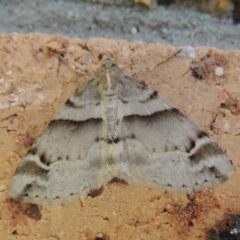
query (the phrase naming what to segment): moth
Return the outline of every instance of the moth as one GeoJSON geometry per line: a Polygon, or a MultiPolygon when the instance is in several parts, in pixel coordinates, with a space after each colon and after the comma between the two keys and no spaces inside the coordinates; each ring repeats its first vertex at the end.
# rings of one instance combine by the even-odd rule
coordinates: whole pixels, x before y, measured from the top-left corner
{"type": "Polygon", "coordinates": [[[124,74],[113,59],[107,58],[102,63],[100,67],[96,72],[94,77],[80,86],[55,116],[41,135],[34,143],[18,166],[10,184],[10,196],[20,201],[42,204],[66,203],[78,198],[83,199],[92,191],[98,189],[114,178],[121,179],[130,184],[136,184],[165,190],[190,193],[203,190],[223,182],[233,174],[233,168],[229,159],[216,143],[177,109],[171,105],[144,83],[124,74]]]}

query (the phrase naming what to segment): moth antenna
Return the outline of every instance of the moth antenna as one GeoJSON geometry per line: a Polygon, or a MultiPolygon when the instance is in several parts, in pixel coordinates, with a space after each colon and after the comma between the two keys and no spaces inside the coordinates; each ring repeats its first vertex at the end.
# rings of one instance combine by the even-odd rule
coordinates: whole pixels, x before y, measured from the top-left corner
{"type": "Polygon", "coordinates": [[[159,63],[158,64],[151,67],[145,68],[133,74],[132,77],[135,77],[139,74],[143,72],[149,71],[155,68],[156,68],[169,60],[179,54],[182,50],[181,48],[180,50],[179,50],[175,53],[163,61],[159,63]]]}
{"type": "Polygon", "coordinates": [[[60,59],[65,63],[72,69],[78,73],[82,75],[87,76],[89,78],[93,77],[91,76],[85,72],[84,73],[81,69],[80,71],[80,68],[76,66],[76,62],[72,60],[71,59],[71,58],[67,52],[66,54],[62,55],[60,55],[60,59]]]}

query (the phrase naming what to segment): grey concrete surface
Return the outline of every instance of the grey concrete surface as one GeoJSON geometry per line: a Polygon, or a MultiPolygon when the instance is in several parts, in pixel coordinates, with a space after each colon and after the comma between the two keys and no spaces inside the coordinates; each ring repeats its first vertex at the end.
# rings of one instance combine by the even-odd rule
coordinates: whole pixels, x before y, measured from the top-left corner
{"type": "Polygon", "coordinates": [[[130,41],[134,41],[157,42],[171,44],[177,46],[184,46],[188,45],[195,46],[213,46],[222,49],[240,49],[240,25],[233,25],[231,17],[215,17],[205,13],[201,13],[193,9],[182,8],[174,5],[168,7],[160,6],[151,11],[121,6],[93,4],[84,1],[50,0],[14,0],[8,1],[0,1],[0,33],[8,33],[12,32],[23,33],[38,32],[50,34],[57,34],[67,36],[72,38],[75,37],[86,39],[93,37],[100,37],[118,39],[124,39],[130,41]]]}

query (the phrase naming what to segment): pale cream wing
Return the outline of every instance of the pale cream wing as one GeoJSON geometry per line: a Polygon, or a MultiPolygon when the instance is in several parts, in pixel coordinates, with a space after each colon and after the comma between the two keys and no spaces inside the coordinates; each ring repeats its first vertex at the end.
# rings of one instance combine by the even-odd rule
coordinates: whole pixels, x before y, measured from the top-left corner
{"type": "Polygon", "coordinates": [[[145,87],[142,91],[140,87],[136,95],[124,103],[118,102],[122,107],[122,112],[123,118],[120,132],[121,140],[118,144],[119,158],[119,177],[130,183],[140,184],[152,187],[180,191],[184,191],[189,193],[211,187],[228,179],[233,173],[233,168],[229,159],[216,143],[186,117],[149,88],[145,87]]]}
{"type": "Polygon", "coordinates": [[[106,124],[102,118],[100,96],[95,97],[94,89],[91,85],[91,80],[76,91],[54,118],[49,124],[41,136],[37,139],[19,165],[11,181],[10,188],[10,196],[18,200],[35,203],[46,204],[62,203],[70,201],[77,198],[83,199],[92,191],[99,188],[104,184],[112,179],[114,172],[115,166],[108,164],[107,160],[114,155],[115,147],[109,145],[104,141],[99,140],[107,138],[107,129],[106,124]],[[88,101],[82,96],[86,89],[93,94],[88,101]],[[94,104],[95,108],[92,109],[94,104]]]}

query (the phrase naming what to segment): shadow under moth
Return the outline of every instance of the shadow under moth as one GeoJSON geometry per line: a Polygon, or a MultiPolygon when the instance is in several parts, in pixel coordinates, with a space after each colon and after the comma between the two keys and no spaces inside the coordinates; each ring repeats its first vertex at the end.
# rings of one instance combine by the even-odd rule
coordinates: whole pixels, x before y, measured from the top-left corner
{"type": "Polygon", "coordinates": [[[66,203],[78,198],[83,199],[92,191],[97,189],[115,178],[121,179],[130,184],[136,184],[166,190],[190,193],[202,190],[224,182],[233,174],[233,168],[229,159],[216,143],[178,110],[172,106],[144,83],[124,74],[113,59],[107,58],[102,63],[100,67],[96,72],[94,77],[80,86],[55,116],[41,135],[34,143],[17,168],[10,184],[10,196],[20,201],[42,204],[66,203]]]}

